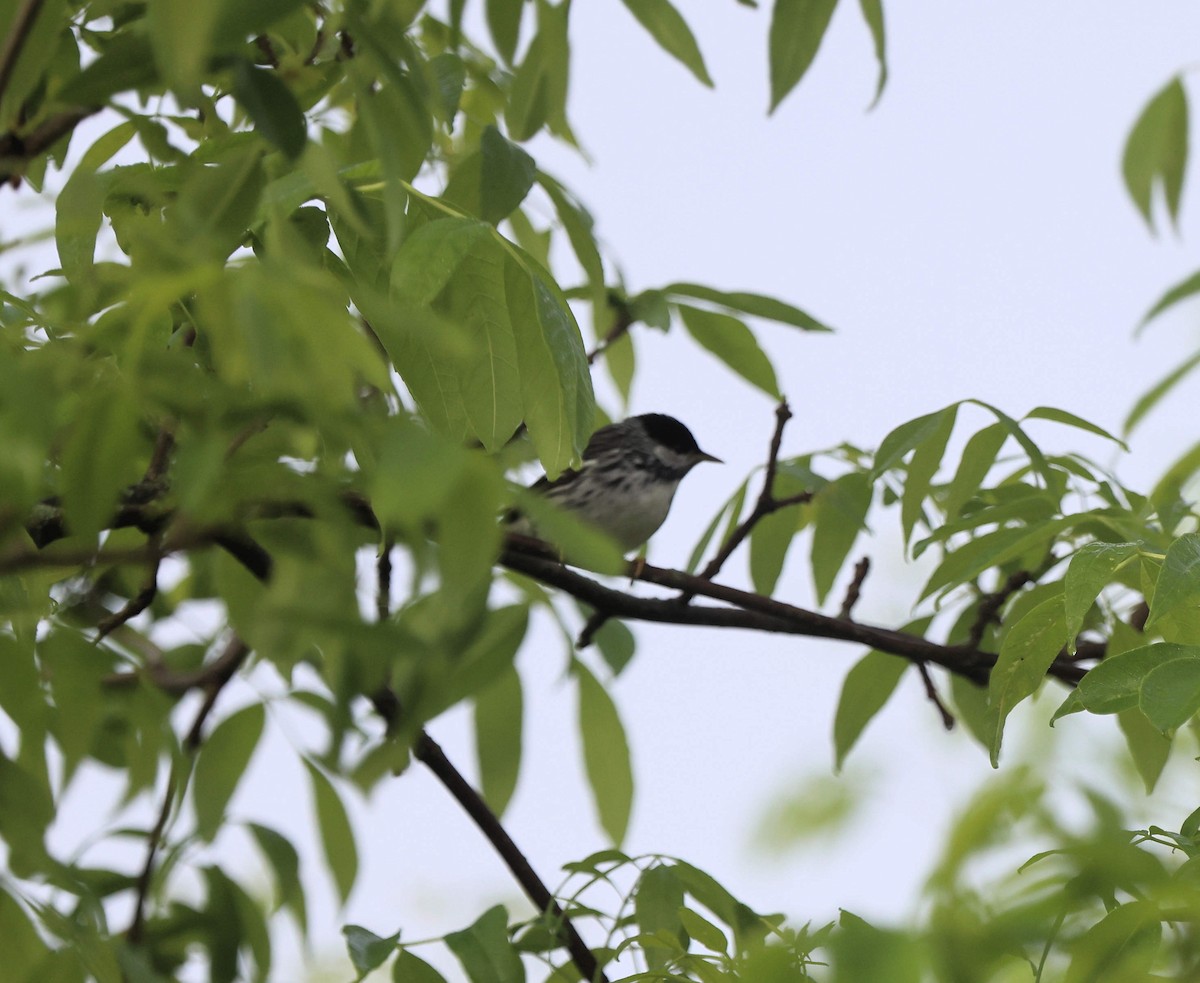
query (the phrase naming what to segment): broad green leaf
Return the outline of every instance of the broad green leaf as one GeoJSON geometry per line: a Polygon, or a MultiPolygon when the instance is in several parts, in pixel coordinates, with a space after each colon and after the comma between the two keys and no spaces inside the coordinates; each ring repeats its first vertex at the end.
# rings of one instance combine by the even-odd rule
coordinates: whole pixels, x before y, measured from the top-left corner
{"type": "Polygon", "coordinates": [[[1097,425],[1065,410],[1044,406],[1035,408],[1026,415],[1025,419],[1043,419],[1079,429],[1100,436],[1117,444],[1123,449],[1127,451],[1128,447],[1123,441],[1097,425]]]}
{"type": "Polygon", "coordinates": [[[1100,593],[1111,581],[1115,572],[1140,550],[1135,543],[1108,543],[1094,542],[1086,545],[1074,554],[1064,579],[1065,585],[1064,592],[1066,643],[1069,652],[1073,654],[1076,650],[1076,639],[1082,627],[1085,616],[1100,593]]]}
{"type": "Polygon", "coordinates": [[[925,500],[929,493],[933,479],[940,465],[958,414],[956,403],[937,413],[937,424],[928,435],[916,445],[907,470],[901,507],[902,525],[905,544],[910,543],[914,528],[922,516],[925,500]]]}
{"type": "Polygon", "coordinates": [[[1179,77],[1174,77],[1148,103],[1134,125],[1127,140],[1122,161],[1122,170],[1128,192],[1150,229],[1154,230],[1152,207],[1155,187],[1160,185],[1171,223],[1177,222],[1188,151],[1188,107],[1186,94],[1179,77]]]}
{"type": "Polygon", "coordinates": [[[1138,706],[1150,722],[1162,732],[1172,732],[1192,718],[1200,708],[1200,660],[1187,657],[1165,662],[1150,670],[1141,681],[1138,706]]]}
{"type": "Polygon", "coordinates": [[[1113,908],[1099,921],[1086,930],[1070,947],[1072,958],[1065,977],[1065,983],[1091,983],[1102,980],[1153,980],[1149,973],[1158,956],[1162,933],[1162,912],[1156,903],[1136,900],[1113,908]]]}
{"type": "Polygon", "coordinates": [[[1200,364],[1200,351],[1185,360],[1149,390],[1140,396],[1123,423],[1123,432],[1128,436],[1147,414],[1172,390],[1200,364]]]}
{"type": "Polygon", "coordinates": [[[45,832],[55,816],[55,805],[46,777],[35,775],[20,762],[11,760],[0,751],[0,837],[7,846],[6,867],[17,877],[28,878],[36,871],[44,869],[48,861],[44,843],[45,832]]]}
{"type": "Polygon", "coordinates": [[[1019,443],[1028,456],[1032,469],[1041,476],[1047,487],[1053,487],[1053,475],[1043,453],[1014,419],[995,406],[980,400],[970,399],[965,402],[982,407],[992,413],[1013,438],[1019,443]]]}
{"type": "Polygon", "coordinates": [[[579,724],[586,770],[601,825],[614,844],[621,844],[628,826],[633,796],[633,778],[626,735],[615,706],[605,689],[582,663],[574,662],[574,672],[578,683],[579,703],[579,724]]]}
{"type": "Polygon", "coordinates": [[[407,949],[402,949],[393,965],[392,976],[393,983],[446,983],[445,978],[436,970],[426,962],[407,949]]]}
{"type": "Polygon", "coordinates": [[[1118,712],[1118,724],[1126,741],[1132,759],[1149,795],[1153,791],[1169,757],[1172,741],[1153,725],[1138,708],[1118,712]]]}
{"type": "Polygon", "coordinates": [[[494,813],[502,817],[516,787],[522,752],[523,699],[520,676],[510,664],[490,685],[476,693],[474,700],[474,726],[480,781],[483,796],[494,813]]]}
{"type": "Polygon", "coordinates": [[[963,506],[980,488],[982,483],[993,466],[1000,449],[1009,436],[1006,429],[999,424],[993,424],[973,434],[964,447],[958,468],[948,487],[943,505],[947,519],[954,520],[959,516],[963,506]]]}
{"type": "Polygon", "coordinates": [[[519,38],[522,16],[526,5],[524,0],[485,0],[485,13],[490,36],[497,50],[507,66],[512,66],[519,38]]]}
{"type": "Polygon", "coordinates": [[[1043,601],[1013,625],[1004,637],[989,683],[989,699],[991,727],[990,753],[993,767],[997,767],[1005,720],[1015,706],[1036,691],[1062,647],[1064,616],[1062,600],[1056,596],[1043,601]]]}
{"type": "Polygon", "coordinates": [[[211,842],[220,831],[228,804],[240,781],[245,774],[262,735],[265,719],[264,708],[260,702],[243,708],[222,721],[212,732],[201,747],[193,774],[192,796],[196,817],[197,834],[204,842],[211,842]]]}
{"type": "Polygon", "coordinates": [[[832,983],[861,983],[865,981],[887,981],[891,983],[919,983],[923,978],[921,948],[918,941],[905,933],[877,928],[858,916],[843,909],[840,913],[839,924],[840,930],[831,936],[829,948],[832,955],[832,983]]]}
{"type": "MultiPolygon", "coordinates": [[[[595,236],[593,219],[584,206],[565,188],[556,180],[540,170],[536,180],[549,197],[577,260],[587,276],[591,298],[594,309],[594,318],[598,318],[608,305],[608,295],[603,264],[595,236]]],[[[610,365],[615,353],[611,347],[605,356],[610,365]]],[[[632,351],[629,340],[627,336],[619,340],[632,351]]]]}
{"type": "Polygon", "coordinates": [[[9,51],[5,49],[5,56],[12,56],[5,84],[0,85],[0,133],[19,132],[21,124],[25,122],[24,109],[26,101],[52,70],[53,54],[68,23],[71,13],[65,0],[45,0],[37,5],[12,2],[0,5],[0,36],[9,38],[9,28],[18,10],[22,8],[33,15],[33,19],[19,46],[9,51]]]}
{"type": "Polygon", "coordinates": [[[185,93],[190,93],[199,86],[203,72],[207,69],[217,26],[224,4],[216,0],[191,0],[191,2],[166,2],[147,5],[146,20],[159,74],[168,85],[185,93]]]}
{"type": "Polygon", "coordinates": [[[290,158],[298,158],[306,143],[306,122],[303,112],[291,91],[275,72],[256,67],[246,60],[239,60],[234,71],[233,94],[253,122],[256,130],[290,158]]]}
{"type": "Polygon", "coordinates": [[[888,77],[888,66],[886,48],[886,35],[883,9],[881,0],[860,0],[861,11],[871,33],[876,59],[879,67],[877,86],[870,108],[874,107],[882,96],[888,77]]]}
{"type": "Polygon", "coordinates": [[[685,933],[693,939],[714,952],[728,953],[728,940],[724,932],[717,926],[692,909],[685,907],[681,907],[678,912],[681,924],[685,933]]]}
{"type": "Polygon", "coordinates": [[[771,94],[769,112],[774,112],[780,103],[801,80],[813,62],[837,4],[837,0],[775,0],[769,33],[770,90],[771,94]]]}
{"type": "Polygon", "coordinates": [[[456,53],[448,51],[437,55],[429,61],[426,67],[427,75],[430,80],[433,98],[432,106],[442,120],[451,124],[458,111],[466,81],[466,67],[462,58],[456,53]]]}
{"type": "Polygon", "coordinates": [[[41,939],[35,927],[17,901],[4,889],[0,889],[0,938],[4,939],[5,950],[4,954],[5,972],[14,980],[33,980],[37,978],[34,974],[35,969],[47,955],[48,947],[41,939]]]}
{"type": "Polygon", "coordinates": [[[885,436],[874,456],[874,464],[871,474],[871,480],[875,481],[884,473],[900,466],[903,457],[923,442],[932,438],[944,427],[947,416],[953,421],[958,404],[956,403],[939,410],[908,421],[896,427],[885,436]]]}
{"type": "MultiPolygon", "coordinates": [[[[750,535],[749,566],[755,592],[768,596],[773,593],[783,569],[788,552],[797,534],[807,523],[811,510],[806,504],[785,508],[768,515],[754,525],[750,535]]],[[[775,494],[777,498],[785,498],[803,490],[800,481],[776,472],[775,494]]]]}
{"type": "MultiPolygon", "coordinates": [[[[674,936],[683,945],[686,939],[678,913],[684,904],[684,886],[668,864],[656,864],[643,872],[639,878],[634,898],[634,914],[641,934],[649,935],[664,932],[674,936]]],[[[662,968],[670,958],[667,953],[656,946],[645,946],[644,953],[652,970],[662,968]]]]}
{"type": "Polygon", "coordinates": [[[1190,658],[1200,661],[1200,646],[1190,646],[1164,642],[1156,642],[1115,655],[1102,661],[1083,677],[1076,691],[1084,707],[1092,713],[1106,714],[1135,709],[1138,705],[1139,693],[1143,680],[1156,668],[1166,663],[1190,658]]]}
{"type": "MultiPolygon", "coordinates": [[[[835,715],[833,729],[836,771],[841,771],[846,757],[872,718],[881,710],[896,688],[909,663],[906,659],[873,650],[862,657],[850,670],[844,680],[835,715]]],[[[922,619],[926,625],[930,619],[922,619]]]]}
{"type": "Polygon", "coordinates": [[[678,307],[687,330],[698,343],[717,357],[736,373],[775,399],[779,398],[778,382],[771,362],[759,346],[752,332],[744,322],[730,315],[680,304],[678,307]]]}
{"type": "Polygon", "coordinates": [[[309,774],[313,792],[316,815],[326,861],[335,883],[341,904],[345,903],[355,882],[358,868],[358,853],[353,831],[344,806],[338,793],[326,775],[307,759],[305,763],[309,774]]]}
{"type": "Polygon", "coordinates": [[[694,36],[681,14],[668,0],[622,0],[626,7],[664,50],[683,64],[701,82],[710,88],[713,84],[694,36]]]}
{"type": "Polygon", "coordinates": [[[128,90],[145,88],[154,85],[158,79],[153,52],[148,38],[142,34],[120,33],[104,48],[103,52],[78,75],[68,81],[56,95],[56,100],[65,104],[86,107],[99,107],[105,105],[112,96],[128,90]]]}
{"type": "Polygon", "coordinates": [[[1151,611],[1145,627],[1149,629],[1164,615],[1181,605],[1193,605],[1200,601],[1200,533],[1188,533],[1176,539],[1167,550],[1156,584],[1151,604],[1151,611]]]}
{"type": "Polygon", "coordinates": [[[620,674],[633,658],[635,652],[636,642],[635,636],[623,622],[610,618],[593,636],[601,655],[614,677],[620,674]]]}
{"type": "Polygon", "coordinates": [[[723,519],[726,519],[739,509],[744,501],[749,478],[739,486],[716,514],[705,529],[692,551],[686,569],[689,574],[696,572],[702,559],[723,519]]]}
{"type": "Polygon", "coordinates": [[[77,287],[86,284],[93,268],[96,239],[103,220],[104,192],[102,183],[93,170],[80,166],[74,170],[58,197],[55,207],[55,239],[61,267],[67,279],[77,287]]]}
{"type": "Polygon", "coordinates": [[[288,839],[270,828],[250,822],[247,827],[254,837],[274,876],[276,887],[276,905],[287,907],[295,916],[302,938],[307,936],[308,926],[305,894],[299,873],[300,860],[297,850],[288,839]]]}
{"type": "Polygon", "coordinates": [[[348,952],[352,963],[358,974],[356,980],[360,981],[386,961],[396,949],[399,942],[400,932],[388,937],[381,937],[363,927],[350,924],[342,927],[342,933],[346,941],[348,952]]]}
{"type": "Polygon", "coordinates": [[[1049,544],[1058,533],[1080,521],[1076,515],[1036,522],[1032,525],[998,529],[968,542],[950,552],[930,577],[922,591],[920,600],[940,590],[968,583],[986,570],[1049,544]]]}
{"type": "Polygon", "coordinates": [[[526,50],[525,56],[514,77],[505,114],[509,135],[519,142],[525,142],[547,124],[555,131],[566,129],[565,110],[567,92],[570,47],[567,31],[569,4],[564,2],[554,5],[544,0],[538,0],[538,31],[526,50]]]}
{"type": "Polygon", "coordinates": [[[1139,331],[1155,318],[1167,309],[1182,301],[1200,293],[1200,272],[1199,270],[1167,290],[1143,317],[1139,325],[1139,331]]]}
{"type": "Polygon", "coordinates": [[[508,938],[508,916],[505,907],[497,905],[486,912],[468,928],[447,934],[444,941],[463,966],[471,983],[524,983],[525,973],[519,954],[508,938]]]}
{"type": "Polygon", "coordinates": [[[821,489],[812,502],[814,530],[811,549],[811,564],[818,602],[824,602],[860,532],[864,528],[866,516],[872,500],[872,487],[865,473],[853,472],[837,479],[821,489]]]}
{"type": "Polygon", "coordinates": [[[94,535],[109,524],[122,490],[141,478],[138,452],[143,444],[138,410],[132,395],[115,378],[102,385],[95,385],[81,394],[72,416],[72,424],[62,451],[61,492],[71,531],[82,536],[94,535]]]}
{"type": "Polygon", "coordinates": [[[442,197],[491,224],[497,224],[515,210],[526,197],[535,180],[536,166],[533,158],[521,148],[507,140],[495,126],[489,125],[484,130],[480,140],[480,149],[456,165],[442,197]]]}
{"type": "Polygon", "coordinates": [[[957,718],[965,724],[970,733],[984,748],[988,748],[991,735],[989,730],[990,714],[987,697],[988,693],[986,686],[981,686],[957,674],[950,674],[950,687],[957,718]]]}
{"type": "MultiPolygon", "coordinates": [[[[403,75],[389,80],[389,84],[375,87],[364,85],[360,92],[358,108],[367,132],[379,156],[385,180],[410,181],[416,176],[432,144],[433,130],[431,115],[423,94],[409,76],[403,75]]],[[[312,156],[311,149],[304,157],[307,162],[312,156]]]]}
{"type": "Polygon", "coordinates": [[[671,297],[686,297],[705,301],[732,310],[810,331],[831,332],[831,328],[802,310],[773,297],[746,291],[723,291],[702,285],[684,282],[676,282],[662,288],[661,293],[671,297]]]}

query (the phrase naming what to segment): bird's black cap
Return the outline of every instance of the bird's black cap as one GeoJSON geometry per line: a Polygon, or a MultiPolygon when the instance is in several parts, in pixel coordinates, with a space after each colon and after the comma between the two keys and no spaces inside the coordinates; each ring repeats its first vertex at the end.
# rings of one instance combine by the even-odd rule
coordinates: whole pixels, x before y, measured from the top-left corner
{"type": "Polygon", "coordinates": [[[699,456],[703,459],[720,463],[718,459],[701,450],[689,429],[677,419],[665,414],[650,413],[638,417],[648,435],[658,443],[680,454],[699,456]]]}

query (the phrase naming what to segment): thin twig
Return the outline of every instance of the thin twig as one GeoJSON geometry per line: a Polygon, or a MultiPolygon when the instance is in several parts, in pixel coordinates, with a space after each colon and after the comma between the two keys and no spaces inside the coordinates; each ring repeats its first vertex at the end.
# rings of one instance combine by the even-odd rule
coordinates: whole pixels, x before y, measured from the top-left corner
{"type": "MultiPolygon", "coordinates": [[[[142,938],[145,926],[146,908],[155,867],[155,861],[172,809],[178,783],[177,768],[172,766],[157,819],[147,838],[147,852],[136,883],[136,896],[134,914],[126,934],[127,942],[136,945],[142,938]]],[[[200,746],[203,726],[211,712],[224,685],[230,680],[249,652],[248,646],[236,635],[230,639],[224,652],[214,663],[222,666],[221,672],[211,675],[205,686],[205,696],[183,741],[183,750],[189,756],[194,755],[200,746]]]]}
{"type": "Polygon", "coordinates": [[[125,624],[147,609],[157,596],[157,576],[162,557],[155,557],[150,566],[146,581],[141,590],[116,612],[100,621],[97,625],[98,632],[95,641],[99,642],[117,628],[125,624]]]}
{"type": "Polygon", "coordinates": [[[390,537],[386,537],[383,541],[377,563],[376,572],[377,576],[376,611],[379,621],[385,621],[390,617],[391,609],[390,605],[391,589],[392,565],[391,555],[393,543],[390,537]]]}
{"type": "Polygon", "coordinates": [[[862,586],[869,572],[871,564],[869,556],[864,556],[856,565],[853,579],[849,585],[842,604],[839,615],[842,619],[849,620],[854,607],[860,598],[862,586]]]}
{"type": "Polygon", "coordinates": [[[924,661],[918,661],[916,664],[928,697],[938,710],[943,724],[947,731],[953,730],[955,723],[955,719],[949,712],[942,701],[936,689],[927,665],[924,661]]]}
{"type": "Polygon", "coordinates": [[[806,491],[781,499],[774,498],[774,489],[784,428],[793,415],[786,400],[781,400],[775,410],[776,422],[770,443],[761,492],[753,509],[746,519],[737,526],[712,559],[699,574],[701,579],[711,579],[717,575],[730,556],[749,534],[757,523],[767,516],[785,507],[811,501],[812,491],[806,491]]]}

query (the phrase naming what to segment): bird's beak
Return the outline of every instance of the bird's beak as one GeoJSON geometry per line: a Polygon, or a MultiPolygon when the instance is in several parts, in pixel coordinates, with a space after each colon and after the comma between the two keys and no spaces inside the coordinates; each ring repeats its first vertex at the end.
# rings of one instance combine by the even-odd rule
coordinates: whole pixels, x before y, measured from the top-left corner
{"type": "Polygon", "coordinates": [[[700,451],[697,456],[699,461],[706,461],[716,463],[724,463],[722,460],[712,455],[702,451],[700,451]]]}

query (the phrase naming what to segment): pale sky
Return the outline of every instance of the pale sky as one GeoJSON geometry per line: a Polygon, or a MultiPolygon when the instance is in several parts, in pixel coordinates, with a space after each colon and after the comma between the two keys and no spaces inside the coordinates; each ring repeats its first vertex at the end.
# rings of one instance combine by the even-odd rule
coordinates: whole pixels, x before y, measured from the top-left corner
{"type": "MultiPolygon", "coordinates": [[[[981,397],[1018,417],[1039,404],[1063,407],[1116,431],[1137,396],[1189,354],[1199,338],[1200,307],[1183,305],[1134,341],[1132,328],[1163,290],[1194,271],[1195,189],[1185,186],[1181,234],[1151,237],[1120,183],[1123,139],[1147,99],[1196,55],[1200,8],[1184,2],[1113,3],[1035,2],[886,5],[891,82],[871,113],[876,63],[856,3],[842,3],[811,73],[770,120],[766,116],[766,14],[728,2],[682,5],[718,86],[709,92],[657,49],[618,3],[574,5],[571,119],[593,161],[590,165],[543,140],[530,145],[540,165],[575,189],[597,217],[599,233],[635,289],[684,280],[779,295],[838,328],[831,337],[762,324],[760,334],[796,412],[783,451],[794,454],[849,441],[872,448],[898,423],[964,397],[981,397]]],[[[831,723],[841,680],[861,649],[817,640],[638,626],[639,655],[613,689],[631,739],[638,785],[627,852],[670,851],[711,872],[753,907],[820,924],[843,907],[882,921],[910,917],[952,812],[991,771],[985,753],[960,732],[945,735],[914,678],[907,681],[852,754],[848,778],[870,780],[867,804],[846,837],[781,856],[756,855],[750,841],[767,804],[805,780],[832,771],[831,723]]],[[[361,881],[345,916],[311,903],[317,942],[341,948],[336,929],[344,920],[414,939],[461,928],[494,902],[515,900],[519,892],[481,837],[427,773],[415,767],[354,812],[364,847],[361,881]]],[[[726,466],[704,466],[684,483],[671,517],[651,545],[652,562],[681,567],[709,517],[764,454],[772,423],[772,403],[721,369],[680,330],[663,337],[648,331],[638,336],[641,359],[631,409],[676,414],[726,466]]],[[[526,757],[506,826],[548,882],[556,883],[558,865],[605,846],[584,790],[561,640],[543,625],[528,638],[518,661],[527,686],[526,757]]],[[[876,562],[857,616],[890,626],[904,622],[925,574],[898,559],[896,515],[882,514],[856,550],[876,562]]],[[[277,738],[235,801],[234,812],[292,833],[308,823],[308,792],[286,746],[277,738]]],[[[1194,441],[1195,386],[1185,387],[1144,423],[1118,467],[1125,482],[1143,490],[1194,441]]],[[[1075,719],[1059,725],[1066,747],[1047,768],[1104,783],[1070,752],[1116,736],[1110,720],[1091,727],[1075,719]]],[[[465,715],[454,712],[430,727],[455,762],[470,771],[473,752],[465,715]]],[[[802,540],[776,593],[801,607],[814,605],[802,540]]],[[[1079,449],[1115,462],[1106,444],[1046,424],[1032,433],[1054,449],[1079,449]]],[[[1179,754],[1151,811],[1165,825],[1195,805],[1171,800],[1179,754]]],[[[293,979],[299,962],[280,948],[277,979],[293,979]]],[[[745,585],[745,558],[734,558],[722,579],[745,585]]],[[[313,896],[332,894],[320,869],[308,871],[313,896]]],[[[281,728],[303,744],[303,723],[297,718],[281,728]]]]}

